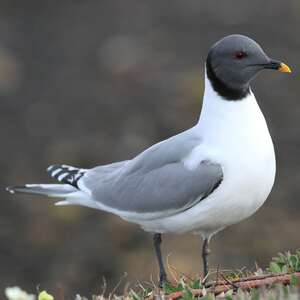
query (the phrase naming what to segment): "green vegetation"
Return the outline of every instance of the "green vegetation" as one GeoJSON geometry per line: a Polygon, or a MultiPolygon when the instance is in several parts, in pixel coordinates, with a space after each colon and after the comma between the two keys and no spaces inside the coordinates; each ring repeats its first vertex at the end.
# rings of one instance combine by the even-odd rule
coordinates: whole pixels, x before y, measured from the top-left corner
{"type": "MultiPolygon", "coordinates": [[[[194,279],[185,277],[175,278],[173,283],[165,283],[161,289],[153,284],[146,287],[141,284],[120,296],[114,295],[114,293],[107,295],[95,295],[90,298],[93,300],[104,300],[108,299],[123,300],[164,300],[192,300],[196,299],[211,300],[219,299],[230,300],[263,300],[300,299],[299,289],[300,269],[300,249],[293,254],[289,252],[284,253],[280,253],[275,257],[273,257],[266,271],[259,270],[255,272],[243,271],[232,272],[226,274],[219,271],[215,274],[211,274],[210,280],[203,281],[198,278],[194,279]]],[[[38,300],[60,300],[67,299],[61,294],[53,298],[53,296],[44,291],[40,292],[38,296],[28,294],[17,287],[6,288],[5,293],[8,300],[32,300],[38,298],[38,300]]],[[[89,299],[76,294],[75,300],[87,300],[89,299]]]]}
{"type": "Polygon", "coordinates": [[[269,267],[267,270],[268,272],[275,273],[286,273],[299,272],[300,270],[300,250],[297,250],[295,254],[291,254],[289,251],[283,254],[279,252],[278,256],[272,258],[272,263],[271,261],[269,267]]]}

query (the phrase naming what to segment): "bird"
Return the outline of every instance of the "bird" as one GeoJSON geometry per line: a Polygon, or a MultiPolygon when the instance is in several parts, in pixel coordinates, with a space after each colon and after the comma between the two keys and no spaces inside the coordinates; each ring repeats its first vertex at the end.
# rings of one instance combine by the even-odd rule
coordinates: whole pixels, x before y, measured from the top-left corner
{"type": "Polygon", "coordinates": [[[237,223],[253,215],[264,203],[273,187],[276,169],[274,148],[267,124],[250,86],[251,80],[263,70],[268,69],[289,73],[291,69],[284,63],[270,58],[256,41],[244,35],[232,34],[225,37],[215,43],[209,50],[205,64],[205,86],[200,117],[194,126],[176,135],[153,145],[131,159],[88,169],[84,169],[66,165],[51,165],[46,171],[60,183],[54,184],[26,184],[22,186],[10,186],[5,189],[11,193],[27,193],[45,195],[61,199],[55,205],[80,205],[100,210],[117,215],[127,221],[138,224],[147,232],[152,234],[154,247],[159,269],[159,283],[161,287],[168,280],[161,249],[162,235],[169,233],[181,234],[191,232],[198,234],[203,240],[202,250],[203,278],[209,276],[209,242],[214,235],[226,227],[237,223]]]}

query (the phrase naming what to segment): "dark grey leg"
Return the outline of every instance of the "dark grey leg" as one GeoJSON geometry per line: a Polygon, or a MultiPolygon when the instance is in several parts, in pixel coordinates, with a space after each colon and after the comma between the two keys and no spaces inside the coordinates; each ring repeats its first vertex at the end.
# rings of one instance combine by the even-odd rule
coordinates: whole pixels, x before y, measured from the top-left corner
{"type": "Polygon", "coordinates": [[[166,281],[167,283],[167,277],[164,266],[161,253],[161,241],[162,243],[161,235],[160,233],[156,233],[155,235],[154,233],[153,239],[155,251],[159,266],[159,270],[160,274],[159,279],[159,284],[161,288],[166,281]]]}
{"type": "Polygon", "coordinates": [[[204,278],[206,277],[209,271],[208,256],[210,253],[209,245],[209,241],[208,239],[204,239],[203,243],[202,254],[203,263],[204,273],[204,278]]]}

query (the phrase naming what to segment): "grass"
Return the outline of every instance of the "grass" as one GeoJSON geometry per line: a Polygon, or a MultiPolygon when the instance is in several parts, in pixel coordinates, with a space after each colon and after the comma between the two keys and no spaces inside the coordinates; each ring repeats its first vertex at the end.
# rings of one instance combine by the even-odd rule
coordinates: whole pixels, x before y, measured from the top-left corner
{"type": "Polygon", "coordinates": [[[255,272],[250,272],[246,270],[242,270],[235,272],[224,273],[216,271],[213,281],[208,281],[204,284],[200,279],[194,279],[182,277],[173,284],[169,283],[165,284],[162,289],[154,288],[145,288],[141,286],[139,291],[132,289],[126,297],[128,299],[139,300],[164,299],[173,300],[178,299],[191,300],[200,298],[204,300],[222,299],[231,300],[255,300],[300,299],[299,283],[300,281],[300,250],[293,254],[289,252],[281,253],[274,257],[265,271],[259,269],[255,272]]]}
{"type": "MultiPolygon", "coordinates": [[[[134,289],[126,290],[123,295],[116,295],[115,292],[118,286],[110,293],[106,296],[106,282],[103,283],[103,293],[100,295],[94,295],[90,298],[83,297],[79,295],[75,296],[75,300],[192,300],[196,299],[211,300],[219,299],[232,300],[267,300],[288,299],[286,300],[300,299],[300,249],[293,254],[289,252],[279,254],[273,258],[266,270],[258,269],[254,272],[243,270],[232,272],[223,272],[218,270],[210,274],[209,279],[204,280],[200,278],[192,278],[181,275],[173,276],[173,282],[164,284],[163,288],[159,288],[153,283],[138,284],[134,289]]],[[[53,300],[67,300],[61,290],[53,300]]],[[[43,291],[45,298],[40,298],[41,292],[38,298],[40,300],[50,300],[50,295],[43,291]]],[[[124,280],[124,276],[120,281],[124,280]]]]}

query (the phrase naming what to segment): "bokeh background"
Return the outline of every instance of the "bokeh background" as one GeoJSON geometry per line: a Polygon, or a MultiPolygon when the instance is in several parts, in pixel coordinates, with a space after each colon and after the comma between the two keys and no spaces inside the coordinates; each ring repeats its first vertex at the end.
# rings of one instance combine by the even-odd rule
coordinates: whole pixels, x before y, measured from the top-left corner
{"type": "MultiPolygon", "coordinates": [[[[0,185],[42,182],[52,182],[44,170],[52,163],[64,163],[87,168],[92,166],[131,158],[150,145],[191,127],[197,120],[201,106],[205,57],[211,44],[226,35],[234,33],[246,34],[258,41],[270,56],[288,63],[294,71],[291,75],[274,72],[265,72],[253,82],[253,89],[268,122],[276,148],[278,169],[276,183],[267,203],[252,218],[225,230],[212,240],[212,265],[224,269],[248,267],[253,269],[256,261],[263,268],[276,252],[299,248],[300,140],[300,88],[299,81],[300,55],[300,1],[244,1],[191,0],[155,1],[136,0],[34,1],[0,0],[0,125],[1,146],[0,185]]],[[[124,273],[129,273],[124,281],[134,285],[140,280],[156,280],[158,272],[152,248],[152,238],[135,225],[127,223],[114,216],[87,208],[71,207],[54,207],[51,199],[19,195],[14,197],[1,190],[0,213],[0,289],[15,284],[34,292],[37,285],[52,291],[60,284],[70,298],[77,293],[88,295],[101,291],[102,277],[107,278],[108,290],[112,290],[124,273]]],[[[201,241],[194,235],[171,235],[164,238],[163,250],[171,265],[186,274],[193,276],[202,270],[200,252],[201,241]]]]}

